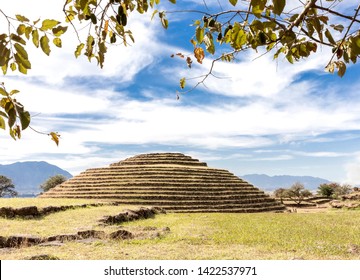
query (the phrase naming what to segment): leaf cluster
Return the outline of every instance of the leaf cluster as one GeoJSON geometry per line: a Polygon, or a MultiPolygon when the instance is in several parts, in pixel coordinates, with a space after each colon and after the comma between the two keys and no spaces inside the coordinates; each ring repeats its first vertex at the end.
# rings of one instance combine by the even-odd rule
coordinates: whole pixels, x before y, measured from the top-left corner
{"type": "Polygon", "coordinates": [[[13,71],[19,70],[18,71],[23,74],[27,74],[28,70],[31,69],[31,64],[28,53],[26,49],[28,41],[31,41],[36,48],[40,48],[46,55],[50,54],[51,50],[49,37],[52,38],[52,41],[55,46],[61,48],[62,44],[61,35],[67,31],[67,26],[61,26],[59,21],[50,19],[31,21],[23,15],[17,15],[13,18],[3,14],[8,22],[8,32],[0,34],[0,66],[4,74],[6,74],[9,68],[13,71]]]}
{"type": "MultiPolygon", "coordinates": [[[[105,1],[87,0],[67,0],[64,6],[64,12],[66,17],[66,21],[72,23],[76,21],[81,23],[85,22],[90,26],[85,40],[78,39],[80,42],[77,46],[74,54],[76,58],[83,54],[87,57],[90,62],[95,57],[99,66],[103,68],[108,47],[109,44],[122,44],[127,46],[129,38],[133,44],[135,40],[131,30],[127,29],[128,20],[132,12],[137,12],[143,14],[160,3],[160,0],[109,0],[105,1]]],[[[164,28],[168,28],[168,21],[165,12],[161,11],[155,10],[152,16],[153,18],[157,13],[164,28]]],[[[176,0],[168,0],[175,4],[176,0]]]]}
{"type": "Polygon", "coordinates": [[[21,138],[21,131],[26,129],[30,123],[30,113],[24,109],[24,106],[14,98],[14,95],[18,93],[18,90],[13,90],[9,92],[6,91],[4,84],[0,84],[0,128],[5,130],[8,125],[10,136],[15,140],[21,138]]]}
{"type": "Polygon", "coordinates": [[[339,0],[330,0],[323,2],[315,0],[304,1],[303,7],[289,11],[287,0],[228,0],[234,9],[225,10],[214,13],[203,12],[203,17],[194,21],[194,35],[191,42],[194,46],[194,56],[197,63],[202,63],[206,53],[212,56],[217,55],[213,61],[233,61],[238,54],[246,50],[261,51],[272,54],[275,60],[283,56],[290,64],[308,57],[317,51],[320,46],[331,47],[333,54],[324,70],[334,73],[336,69],[338,74],[341,78],[346,72],[346,63],[356,63],[360,53],[360,34],[358,17],[360,6],[354,8],[355,14],[348,16],[330,8],[336,5],[339,0]],[[225,46],[231,51],[221,54],[217,54],[217,49],[223,50],[225,46]],[[348,27],[342,25],[344,21],[348,21],[348,27]]]}

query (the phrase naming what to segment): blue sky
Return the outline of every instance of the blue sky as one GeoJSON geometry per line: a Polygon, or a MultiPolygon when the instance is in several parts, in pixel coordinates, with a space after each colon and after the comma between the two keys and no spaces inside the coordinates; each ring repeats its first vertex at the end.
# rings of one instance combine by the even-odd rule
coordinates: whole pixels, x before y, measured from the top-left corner
{"type": "MultiPolygon", "coordinates": [[[[198,14],[186,13],[169,14],[170,26],[166,32],[156,20],[150,21],[151,12],[148,16],[131,15],[129,28],[133,31],[136,42],[133,46],[125,48],[120,46],[110,49],[106,58],[104,70],[100,70],[95,63],[89,64],[84,56],[75,60],[73,53],[77,43],[71,30],[65,36],[62,50],[53,48],[49,58],[36,49],[29,52],[33,67],[27,76],[16,73],[1,77],[8,89],[16,88],[21,91],[18,98],[33,115],[32,126],[40,131],[58,131],[61,135],[59,148],[47,137],[28,130],[20,141],[14,141],[1,131],[0,165],[19,161],[44,160],[76,174],[88,168],[104,166],[136,154],[162,151],[181,152],[207,162],[209,166],[228,169],[237,175],[260,173],[271,175],[310,175],[340,182],[360,183],[360,106],[359,83],[360,65],[351,65],[343,78],[324,72],[324,67],[330,58],[331,52],[325,48],[319,48],[318,52],[307,60],[291,65],[282,58],[275,62],[270,55],[259,57],[260,53],[248,52],[240,55],[235,63],[217,63],[214,72],[223,79],[210,78],[205,82],[206,87],[201,86],[175,100],[180,77],[192,78],[205,74],[209,69],[212,57],[208,56],[202,65],[196,65],[190,70],[179,58],[170,58],[171,54],[179,52],[187,54],[192,52],[192,46],[189,41],[194,31],[190,21],[198,14]]],[[[39,0],[30,2],[22,0],[0,6],[8,14],[20,13],[32,18],[63,18],[61,3],[39,0]],[[35,4],[42,9],[31,9],[35,4]]],[[[165,2],[164,8],[175,10],[194,8],[204,10],[203,1],[182,1],[181,5],[173,6],[165,2]]],[[[218,1],[207,1],[209,9],[218,8],[218,1]]],[[[345,6],[357,1],[343,1],[345,6]]]]}

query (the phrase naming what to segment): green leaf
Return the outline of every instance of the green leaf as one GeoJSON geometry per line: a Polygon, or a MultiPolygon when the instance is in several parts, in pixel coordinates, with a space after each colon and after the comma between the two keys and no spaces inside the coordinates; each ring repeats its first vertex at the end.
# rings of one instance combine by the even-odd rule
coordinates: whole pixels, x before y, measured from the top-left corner
{"type": "Polygon", "coordinates": [[[34,45],[38,48],[39,46],[39,34],[37,30],[38,29],[36,29],[32,31],[32,40],[34,45]]]}
{"type": "Polygon", "coordinates": [[[23,35],[24,34],[26,30],[26,26],[24,24],[20,24],[17,29],[17,34],[19,35],[23,35]]]}
{"type": "Polygon", "coordinates": [[[60,48],[62,47],[62,40],[59,38],[54,38],[53,41],[54,45],[60,48]]]}
{"type": "Polygon", "coordinates": [[[286,54],[286,58],[288,61],[289,62],[292,64],[294,63],[293,57],[291,53],[290,52],[287,56],[286,54]]]}
{"type": "Polygon", "coordinates": [[[26,45],[26,43],[24,39],[23,39],[19,36],[13,33],[10,35],[10,39],[16,42],[20,43],[24,45],[26,45]]]}
{"type": "Polygon", "coordinates": [[[15,43],[14,46],[17,52],[22,58],[27,59],[28,59],[28,54],[22,45],[21,45],[17,43],[15,43]]]}
{"type": "MultiPolygon", "coordinates": [[[[31,64],[29,60],[24,58],[19,55],[19,53],[15,53],[14,55],[16,62],[19,66],[19,70],[20,69],[20,65],[24,67],[26,69],[31,69],[31,64]]],[[[21,72],[24,74],[27,74],[23,72],[21,72]]]]}
{"type": "Polygon", "coordinates": [[[24,112],[19,113],[19,116],[21,124],[22,130],[25,130],[29,125],[31,120],[30,113],[28,111],[24,111],[24,112]]]}
{"type": "Polygon", "coordinates": [[[20,15],[15,15],[17,20],[18,20],[22,22],[29,22],[29,19],[24,16],[20,15]]]}
{"type": "Polygon", "coordinates": [[[340,32],[340,33],[344,30],[344,26],[340,24],[336,25],[332,24],[331,27],[333,27],[335,30],[340,32]]]}
{"type": "Polygon", "coordinates": [[[97,23],[97,18],[95,14],[91,14],[90,17],[91,21],[95,26],[97,23]]]}
{"type": "Polygon", "coordinates": [[[266,5],[267,0],[251,0],[252,11],[256,17],[261,18],[261,14],[264,10],[266,5]]]}
{"type": "Polygon", "coordinates": [[[319,19],[317,18],[315,18],[311,20],[311,22],[313,26],[317,32],[319,36],[319,38],[322,42],[323,40],[323,35],[322,31],[323,29],[323,25],[321,24],[319,19]]]}
{"type": "Polygon", "coordinates": [[[59,21],[46,19],[46,20],[43,21],[40,30],[45,31],[53,28],[57,25],[61,23],[59,21]]]}
{"type": "Polygon", "coordinates": [[[214,54],[215,52],[215,46],[213,40],[212,34],[209,32],[205,34],[204,38],[203,42],[204,41],[206,48],[206,49],[210,54],[214,54]]]}
{"type": "Polygon", "coordinates": [[[80,56],[83,49],[85,45],[83,44],[85,43],[82,43],[78,45],[75,51],[75,57],[78,58],[80,56]]]}
{"type": "Polygon", "coordinates": [[[21,71],[21,73],[26,75],[27,73],[27,68],[22,65],[24,64],[18,63],[18,69],[20,73],[21,71]]]}
{"type": "Polygon", "coordinates": [[[93,56],[93,45],[95,44],[94,37],[91,35],[90,34],[87,38],[86,52],[85,54],[88,58],[89,61],[91,61],[91,59],[93,56]]]}
{"type": "Polygon", "coordinates": [[[65,33],[66,32],[68,27],[67,26],[63,27],[64,26],[60,26],[53,28],[52,31],[54,35],[54,36],[58,37],[65,33]]]}
{"type": "Polygon", "coordinates": [[[336,43],[331,34],[329,30],[327,29],[326,28],[325,35],[330,43],[334,45],[336,45],[336,43]]]}
{"type": "Polygon", "coordinates": [[[10,95],[12,95],[16,94],[20,92],[19,90],[11,90],[10,95]]]}
{"type": "Polygon", "coordinates": [[[286,0],[272,0],[273,2],[273,7],[274,5],[273,12],[277,15],[281,15],[281,13],[282,13],[284,9],[286,4],[286,0]]]}
{"type": "Polygon", "coordinates": [[[49,40],[47,36],[45,35],[43,36],[42,36],[40,40],[40,44],[41,48],[45,54],[49,56],[50,52],[51,52],[49,44],[49,40]]]}
{"type": "Polygon", "coordinates": [[[184,76],[181,80],[180,78],[180,88],[183,89],[185,88],[186,83],[186,79],[184,76]]]}
{"type": "Polygon", "coordinates": [[[16,121],[16,110],[13,108],[9,109],[7,112],[9,117],[8,120],[8,124],[10,128],[12,128],[16,121]]]}
{"type": "Polygon", "coordinates": [[[229,0],[229,1],[233,6],[237,6],[236,5],[238,1],[239,0],[229,0]]]}
{"type": "Polygon", "coordinates": [[[168,20],[166,18],[166,14],[163,10],[163,12],[159,12],[159,17],[161,21],[163,27],[166,29],[168,28],[168,20]]]}
{"type": "Polygon", "coordinates": [[[4,130],[5,130],[6,126],[5,122],[2,116],[0,116],[0,128],[4,130]]]}
{"type": "Polygon", "coordinates": [[[151,19],[152,21],[154,17],[158,12],[158,10],[154,10],[151,17],[151,19]]]}
{"type": "Polygon", "coordinates": [[[174,4],[176,4],[176,0],[170,0],[168,1],[174,4]]]}
{"type": "Polygon", "coordinates": [[[28,40],[30,39],[30,35],[32,31],[33,30],[31,26],[27,26],[29,27],[26,27],[25,31],[25,35],[28,40]]]}
{"type": "Polygon", "coordinates": [[[15,71],[17,68],[15,63],[11,63],[10,65],[10,69],[13,71],[15,71]]]}
{"type": "Polygon", "coordinates": [[[8,67],[8,64],[4,64],[1,68],[3,72],[4,75],[6,75],[8,67]]]}
{"type": "Polygon", "coordinates": [[[201,44],[204,38],[204,28],[202,28],[199,26],[197,26],[196,31],[196,39],[199,44],[201,44]]]}
{"type": "Polygon", "coordinates": [[[6,90],[4,88],[0,87],[0,94],[4,96],[8,96],[8,94],[6,90]]]}

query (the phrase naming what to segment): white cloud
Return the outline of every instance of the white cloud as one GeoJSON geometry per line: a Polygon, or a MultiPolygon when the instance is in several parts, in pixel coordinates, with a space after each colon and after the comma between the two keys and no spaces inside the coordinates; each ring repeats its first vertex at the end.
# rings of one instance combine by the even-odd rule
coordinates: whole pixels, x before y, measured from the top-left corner
{"type": "Polygon", "coordinates": [[[351,184],[358,185],[360,184],[360,156],[359,152],[355,154],[352,160],[353,161],[348,162],[344,167],[346,176],[344,182],[351,184]]]}
{"type": "MultiPolygon", "coordinates": [[[[325,139],[319,135],[334,132],[360,129],[359,112],[360,98],[354,94],[350,99],[337,95],[345,88],[328,88],[320,81],[298,80],[301,73],[315,70],[320,72],[327,61],[326,51],[294,65],[275,61],[268,55],[253,60],[257,56],[246,53],[238,63],[216,63],[215,74],[228,79],[208,78],[206,92],[196,91],[191,93],[202,95],[205,99],[207,94],[220,98],[226,96],[231,102],[221,101],[216,104],[209,102],[186,104],[185,99],[191,99],[192,95],[184,96],[180,101],[159,97],[147,84],[153,81],[137,79],[137,73],[149,66],[155,67],[160,58],[175,48],[160,40],[162,31],[146,17],[137,16],[131,28],[135,34],[136,45],[126,48],[112,48],[106,57],[105,69],[101,71],[94,63],[90,64],[83,58],[77,60],[73,59],[74,41],[67,41],[63,50],[54,50],[50,57],[46,57],[38,50],[32,58],[33,68],[29,75],[30,79],[22,77],[4,77],[8,89],[16,88],[20,90],[19,99],[31,112],[42,114],[32,120],[34,128],[44,131],[59,131],[62,137],[58,148],[48,137],[26,130],[22,140],[15,142],[6,135],[0,134],[1,147],[0,156],[3,163],[21,160],[47,160],[75,173],[92,166],[102,166],[129,156],[127,151],[108,151],[101,146],[108,145],[166,145],[174,148],[185,147],[200,159],[217,160],[225,158],[216,151],[223,149],[238,150],[232,156],[226,155],[228,159],[249,159],[249,154],[242,154],[242,149],[253,148],[273,150],[274,145],[314,139],[325,139]],[[121,82],[142,83],[145,96],[150,97],[150,101],[141,101],[126,94],[126,84],[122,93],[112,87],[121,82]],[[93,89],[85,84],[79,84],[79,78],[86,76],[95,82],[111,77],[117,82],[101,82],[101,88],[93,89]],[[58,115],[71,114],[66,118],[58,115]],[[70,75],[75,81],[67,80],[70,75]],[[195,152],[199,149],[209,152],[195,152]]],[[[211,59],[206,59],[201,67],[199,65],[188,71],[178,67],[170,69],[163,65],[155,69],[164,81],[178,83],[178,78],[183,76],[192,77],[206,73],[210,67],[211,59]]],[[[322,151],[290,153],[279,150],[268,156],[262,157],[261,161],[287,161],[297,156],[316,157],[341,157],[347,153],[322,151]]],[[[358,163],[348,166],[348,177],[355,179],[358,163]]],[[[33,1],[30,6],[45,3],[50,12],[54,4],[47,1],[33,1]]],[[[347,91],[357,92],[357,84],[347,91]]],[[[19,4],[11,1],[15,11],[19,4]]],[[[156,89],[163,92],[169,90],[165,87],[156,89]]],[[[28,9],[35,18],[34,9],[28,9]]]]}

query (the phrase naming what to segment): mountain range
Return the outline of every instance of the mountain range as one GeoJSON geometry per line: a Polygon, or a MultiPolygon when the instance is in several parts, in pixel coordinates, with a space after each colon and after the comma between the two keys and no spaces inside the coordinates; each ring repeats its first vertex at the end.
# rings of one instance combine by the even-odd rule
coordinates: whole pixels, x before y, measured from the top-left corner
{"type": "Polygon", "coordinates": [[[50,177],[59,174],[64,176],[67,178],[71,178],[72,176],[70,173],[56,166],[43,161],[28,161],[26,162],[17,162],[12,164],[2,165],[0,163],[0,175],[6,176],[7,178],[11,179],[15,186],[15,190],[19,193],[19,196],[33,196],[41,192],[40,185],[43,183],[50,177]]]}
{"type": "Polygon", "coordinates": [[[239,177],[243,179],[263,190],[268,191],[273,191],[278,188],[288,188],[295,183],[298,182],[303,184],[305,188],[313,191],[317,189],[320,184],[327,183],[331,183],[328,180],[321,178],[309,176],[296,176],[284,175],[270,176],[263,174],[250,174],[244,175],[239,177]]]}

